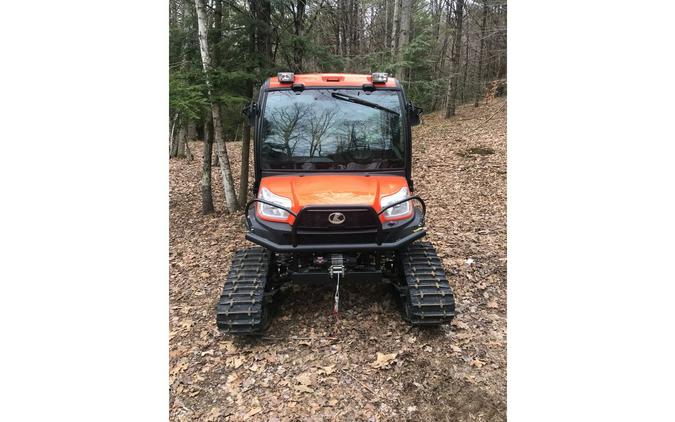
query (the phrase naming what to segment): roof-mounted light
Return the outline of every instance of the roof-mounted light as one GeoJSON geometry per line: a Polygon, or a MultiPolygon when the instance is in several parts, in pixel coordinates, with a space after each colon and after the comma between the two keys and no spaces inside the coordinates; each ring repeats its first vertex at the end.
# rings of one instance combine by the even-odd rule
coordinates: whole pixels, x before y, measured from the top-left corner
{"type": "Polygon", "coordinates": [[[294,81],[294,73],[290,72],[279,72],[277,76],[280,83],[293,83],[294,81]]]}
{"type": "Polygon", "coordinates": [[[374,72],[376,73],[372,73],[372,82],[375,83],[386,83],[388,79],[388,73],[380,72],[374,72]]]}

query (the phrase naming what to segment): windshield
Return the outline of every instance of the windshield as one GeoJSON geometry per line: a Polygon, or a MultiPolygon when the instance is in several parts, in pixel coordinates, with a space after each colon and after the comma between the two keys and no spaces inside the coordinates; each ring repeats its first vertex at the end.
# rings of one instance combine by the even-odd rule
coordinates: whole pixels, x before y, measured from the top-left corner
{"type": "Polygon", "coordinates": [[[358,170],[399,169],[404,167],[404,146],[402,138],[401,108],[398,92],[384,90],[371,92],[355,89],[307,89],[299,93],[289,90],[268,92],[263,117],[261,135],[261,169],[281,170],[290,169],[310,171],[315,170],[358,170]]]}

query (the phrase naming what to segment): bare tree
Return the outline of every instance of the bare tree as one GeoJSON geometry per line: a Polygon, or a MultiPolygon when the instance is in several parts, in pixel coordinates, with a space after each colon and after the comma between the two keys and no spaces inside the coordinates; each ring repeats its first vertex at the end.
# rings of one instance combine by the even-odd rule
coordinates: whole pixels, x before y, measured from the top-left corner
{"type": "Polygon", "coordinates": [[[212,184],[211,161],[213,142],[213,125],[212,118],[210,117],[205,120],[204,129],[204,141],[201,184],[202,202],[202,210],[203,214],[208,214],[214,211],[214,208],[212,196],[212,184]]]}
{"type": "Polygon", "coordinates": [[[392,20],[393,20],[392,24],[391,41],[391,54],[392,58],[397,57],[397,46],[399,26],[400,18],[400,14],[401,14],[399,5],[401,4],[401,0],[394,0],[394,6],[392,20]]]}
{"type": "Polygon", "coordinates": [[[180,127],[177,136],[176,145],[177,143],[177,150],[176,157],[181,158],[186,158],[186,154],[187,132],[185,122],[183,122],[180,127]]]}
{"type": "Polygon", "coordinates": [[[176,157],[177,153],[177,143],[175,139],[175,131],[177,124],[179,114],[180,113],[176,112],[172,120],[170,131],[169,145],[170,147],[170,157],[176,157]]]}
{"type": "Polygon", "coordinates": [[[212,90],[212,86],[209,74],[211,70],[211,59],[208,45],[207,30],[207,18],[205,9],[204,0],[195,0],[195,5],[197,13],[199,41],[203,68],[209,99],[211,106],[214,130],[214,135],[216,146],[216,152],[219,161],[223,182],[226,206],[230,212],[236,211],[238,205],[229,161],[225,144],[219,104],[213,100],[212,90]]]}
{"type": "Polygon", "coordinates": [[[317,117],[314,112],[309,120],[311,140],[310,141],[309,157],[313,157],[318,153],[320,157],[321,151],[321,143],[322,139],[331,127],[333,123],[334,112],[331,110],[325,110],[317,117]]]}
{"type": "Polygon", "coordinates": [[[290,156],[294,155],[295,148],[300,140],[301,132],[297,130],[303,122],[304,116],[308,112],[308,108],[306,105],[294,104],[289,110],[285,109],[278,109],[270,116],[270,120],[274,121],[274,126],[277,128],[279,136],[282,140],[285,152],[290,156]]]}
{"type": "Polygon", "coordinates": [[[482,16],[481,29],[481,34],[479,50],[479,59],[477,72],[476,77],[476,87],[477,87],[474,104],[474,107],[478,107],[479,99],[482,92],[482,70],[484,54],[484,48],[486,33],[486,25],[487,21],[488,9],[487,0],[483,0],[482,16]]]}
{"type": "MultiPolygon", "coordinates": [[[[398,55],[397,60],[399,63],[403,61],[403,54],[410,41],[410,23],[412,19],[412,0],[401,0],[401,13],[399,25],[401,26],[401,30],[399,31],[398,50],[398,55]]],[[[405,68],[400,71],[399,79],[402,81],[408,77],[404,77],[406,70],[405,68]]]]}
{"type": "Polygon", "coordinates": [[[455,11],[455,32],[454,43],[452,51],[451,66],[452,66],[448,84],[447,99],[447,103],[445,117],[448,118],[455,115],[456,109],[456,103],[458,91],[458,78],[460,70],[461,47],[463,14],[464,0],[456,0],[455,11]]]}
{"type": "Polygon", "coordinates": [[[293,57],[292,70],[297,73],[302,72],[302,65],[304,53],[304,41],[302,38],[304,34],[304,29],[306,10],[307,5],[306,0],[297,0],[296,4],[290,7],[293,18],[294,35],[293,44],[293,57]]]}

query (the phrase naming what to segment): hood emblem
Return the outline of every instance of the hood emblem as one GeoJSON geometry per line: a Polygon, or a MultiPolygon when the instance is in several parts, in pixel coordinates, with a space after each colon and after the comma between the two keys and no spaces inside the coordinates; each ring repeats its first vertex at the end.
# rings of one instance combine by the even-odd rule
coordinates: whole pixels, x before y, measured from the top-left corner
{"type": "Polygon", "coordinates": [[[328,217],[328,219],[331,224],[338,225],[344,223],[344,222],[346,218],[344,214],[339,212],[332,212],[328,217]]]}

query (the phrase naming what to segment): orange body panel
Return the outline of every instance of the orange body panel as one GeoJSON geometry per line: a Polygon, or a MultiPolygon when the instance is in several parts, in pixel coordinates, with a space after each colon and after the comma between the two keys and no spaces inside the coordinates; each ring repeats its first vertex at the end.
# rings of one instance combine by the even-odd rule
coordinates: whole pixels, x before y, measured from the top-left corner
{"type": "MultiPolygon", "coordinates": [[[[372,76],[369,74],[355,74],[333,73],[314,73],[312,74],[296,74],[294,78],[294,83],[300,83],[307,87],[360,87],[364,84],[372,84],[372,76]]],[[[290,88],[292,83],[280,83],[276,76],[269,78],[269,88],[290,88]]],[[[386,83],[380,83],[374,85],[377,87],[396,88],[396,79],[389,77],[386,83]]]]}
{"type": "MultiPolygon", "coordinates": [[[[380,199],[384,196],[391,195],[399,191],[404,187],[409,188],[405,177],[388,175],[321,174],[316,175],[293,175],[269,176],[261,179],[260,189],[266,188],[275,194],[292,199],[292,211],[297,213],[304,207],[310,205],[363,205],[372,206],[377,213],[381,210],[380,199]]],[[[290,216],[286,219],[278,219],[262,216],[257,206],[257,217],[269,221],[282,221],[293,225],[294,217],[290,216]]],[[[406,215],[387,219],[389,221],[409,218],[412,214],[412,206],[411,212],[406,215]]],[[[381,222],[385,221],[384,216],[380,216],[381,222]]]]}

